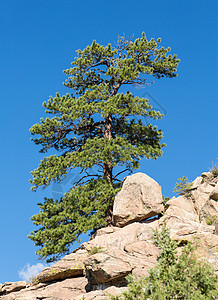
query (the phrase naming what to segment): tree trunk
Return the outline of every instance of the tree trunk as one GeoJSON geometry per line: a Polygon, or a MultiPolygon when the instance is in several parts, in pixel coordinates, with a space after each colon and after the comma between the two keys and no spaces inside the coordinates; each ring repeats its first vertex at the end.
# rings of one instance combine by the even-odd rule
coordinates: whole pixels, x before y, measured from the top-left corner
{"type": "MultiPolygon", "coordinates": [[[[112,126],[112,117],[110,114],[105,120],[105,125],[104,138],[110,140],[112,138],[112,134],[111,130],[112,126]]],[[[104,177],[108,179],[108,180],[112,185],[112,164],[110,160],[108,163],[104,163],[104,177]]]]}
{"type": "MultiPolygon", "coordinates": [[[[110,114],[109,116],[105,118],[105,125],[104,138],[109,140],[112,138],[112,134],[111,130],[112,126],[112,117],[110,114]]],[[[106,163],[105,161],[104,165],[104,176],[112,185],[112,165],[111,161],[110,161],[106,163]]],[[[106,218],[107,224],[109,227],[112,223],[112,214],[113,206],[110,205],[107,209],[106,214],[106,218]]],[[[110,199],[107,200],[110,202],[110,199]]],[[[109,153],[108,155],[110,155],[109,153]]]]}
{"type": "Polygon", "coordinates": [[[111,205],[107,208],[106,213],[106,218],[107,226],[112,226],[113,225],[112,221],[113,209],[113,205],[111,205]]]}

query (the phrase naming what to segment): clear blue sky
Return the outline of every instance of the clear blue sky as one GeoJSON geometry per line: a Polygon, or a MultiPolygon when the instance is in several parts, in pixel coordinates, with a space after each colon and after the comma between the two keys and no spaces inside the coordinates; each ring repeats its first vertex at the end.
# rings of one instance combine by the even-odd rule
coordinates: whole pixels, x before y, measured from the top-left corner
{"type": "MultiPolygon", "coordinates": [[[[162,38],[163,45],[171,47],[181,60],[177,78],[156,81],[154,85],[144,90],[137,90],[138,94],[148,93],[166,110],[166,117],[157,124],[164,132],[164,139],[167,144],[163,157],[155,161],[143,161],[140,170],[151,176],[161,185],[165,196],[172,196],[172,190],[178,178],[185,175],[191,180],[210,168],[212,162],[218,158],[218,84],[217,80],[218,60],[217,19],[218,4],[216,0],[203,1],[145,0],[126,1],[104,0],[83,1],[63,0],[6,0],[2,0],[0,10],[0,32],[1,42],[0,53],[1,141],[0,153],[1,167],[1,181],[0,236],[1,240],[0,255],[0,282],[20,280],[18,272],[28,264],[34,267],[39,262],[35,254],[35,248],[32,241],[27,238],[28,233],[35,228],[29,218],[38,211],[37,203],[43,200],[44,191],[31,192],[29,183],[30,171],[37,167],[42,155],[38,153],[38,148],[30,140],[29,128],[45,114],[41,103],[57,92],[66,93],[67,89],[61,85],[66,78],[62,71],[68,67],[75,56],[75,50],[83,48],[95,39],[100,43],[105,44],[116,41],[118,35],[134,36],[138,37],[144,30],[148,38],[162,38]]],[[[47,194],[52,191],[48,187],[47,194]]]]}

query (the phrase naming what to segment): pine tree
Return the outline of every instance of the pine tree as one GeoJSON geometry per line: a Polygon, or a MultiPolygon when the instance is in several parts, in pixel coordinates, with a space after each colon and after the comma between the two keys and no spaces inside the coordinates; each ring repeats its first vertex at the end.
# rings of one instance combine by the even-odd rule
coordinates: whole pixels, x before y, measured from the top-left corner
{"type": "Polygon", "coordinates": [[[42,145],[40,152],[44,153],[51,149],[55,149],[59,154],[46,157],[42,159],[37,169],[33,170],[31,182],[33,191],[40,187],[47,187],[53,182],[60,182],[73,169],[79,170],[81,178],[73,183],[72,188],[59,200],[45,198],[43,203],[39,204],[40,212],[31,218],[35,225],[40,226],[38,230],[33,231],[29,236],[39,248],[36,252],[43,258],[57,259],[59,255],[67,252],[72,242],[78,240],[81,233],[97,229],[111,222],[113,200],[122,183],[120,175],[125,172],[130,172],[140,167],[140,158],[155,159],[162,155],[162,131],[155,126],[145,124],[144,119],[161,119],[162,115],[159,111],[153,110],[147,98],[135,96],[126,88],[135,85],[143,86],[149,84],[148,77],[160,78],[165,77],[171,78],[175,77],[179,61],[176,55],[169,54],[170,48],[159,47],[160,39],[149,41],[143,33],[141,38],[128,41],[121,37],[113,48],[110,43],[104,47],[95,41],[83,50],[78,50],[71,68],[64,71],[68,78],[64,84],[72,92],[62,96],[58,93],[43,104],[50,117],[42,118],[40,123],[33,125],[29,132],[36,137],[31,139],[38,145],[42,145]]]}
{"type": "Polygon", "coordinates": [[[189,196],[191,195],[190,191],[192,187],[192,183],[190,182],[188,182],[188,178],[184,176],[183,177],[178,179],[180,181],[178,182],[177,182],[173,190],[178,196],[183,196],[181,195],[189,196]]]}

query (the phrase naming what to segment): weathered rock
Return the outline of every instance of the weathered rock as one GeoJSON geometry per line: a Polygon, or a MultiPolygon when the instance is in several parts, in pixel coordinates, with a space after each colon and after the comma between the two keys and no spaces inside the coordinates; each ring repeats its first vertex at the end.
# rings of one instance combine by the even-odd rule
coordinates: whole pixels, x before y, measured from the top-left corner
{"type": "Polygon", "coordinates": [[[154,236],[154,231],[158,226],[158,220],[147,220],[149,221],[136,222],[128,225],[122,228],[119,228],[119,230],[112,232],[114,233],[108,234],[98,235],[98,230],[96,233],[96,237],[88,242],[81,245],[82,249],[88,249],[88,250],[94,247],[101,247],[108,250],[119,249],[124,250],[125,246],[132,244],[139,241],[143,241],[152,240],[154,236]]]}
{"type": "Polygon", "coordinates": [[[130,272],[137,278],[141,276],[148,276],[148,268],[154,267],[159,251],[152,243],[151,241],[140,241],[135,244],[130,244],[123,250],[115,248],[108,253],[99,253],[92,256],[87,260],[85,264],[86,276],[90,285],[91,285],[91,289],[97,289],[105,287],[112,285],[120,287],[126,284],[125,276],[130,272]]]}
{"type": "Polygon", "coordinates": [[[214,185],[207,181],[206,181],[196,188],[197,189],[191,190],[191,197],[194,204],[195,204],[195,208],[198,214],[206,202],[209,198],[212,191],[214,189],[214,185]]]}
{"type": "Polygon", "coordinates": [[[216,184],[217,180],[211,173],[212,172],[202,173],[201,177],[198,177],[193,181],[189,196],[183,196],[176,198],[175,197],[168,201],[166,204],[167,211],[166,212],[164,218],[166,217],[172,221],[167,224],[174,228],[173,223],[177,223],[181,225],[180,223],[188,224],[189,221],[193,221],[198,222],[205,220],[205,222],[211,218],[217,216],[218,204],[213,200],[209,198],[216,184]]]}
{"type": "Polygon", "coordinates": [[[215,225],[215,232],[218,236],[218,222],[216,220],[215,225]]]}
{"type": "Polygon", "coordinates": [[[127,207],[126,213],[114,215],[115,224],[119,226],[108,227],[97,230],[88,242],[82,244],[80,248],[74,251],[49,268],[45,269],[32,280],[35,284],[14,292],[9,283],[0,286],[0,296],[4,292],[0,298],[4,300],[37,300],[41,299],[52,300],[80,300],[84,299],[89,300],[107,300],[110,295],[118,295],[126,289],[126,284],[125,276],[130,273],[137,278],[143,275],[147,276],[149,268],[154,267],[160,250],[153,245],[154,229],[160,229],[164,222],[169,228],[172,239],[180,242],[177,250],[181,252],[183,245],[189,241],[197,241],[198,245],[196,252],[202,259],[211,263],[218,274],[218,221],[208,222],[209,218],[217,216],[217,200],[212,198],[216,190],[218,178],[209,172],[203,174],[194,180],[189,196],[182,196],[169,200],[166,205],[166,210],[161,218],[157,218],[146,220],[140,218],[147,218],[152,211],[157,213],[158,209],[154,209],[155,201],[149,206],[150,212],[146,212],[145,203],[149,202],[146,197],[151,196],[154,191],[161,196],[159,204],[162,199],[161,191],[156,191],[158,184],[149,177],[141,173],[130,176],[125,180],[124,187],[121,191],[122,205],[116,204],[119,209],[127,207]],[[155,182],[154,189],[148,188],[149,194],[144,187],[144,180],[145,176],[149,181],[155,182]],[[134,175],[134,180],[127,181],[134,175]],[[129,216],[134,213],[132,221],[129,216]],[[138,183],[133,181],[138,177],[138,183]],[[83,277],[85,270],[87,278],[83,277]]]}
{"type": "Polygon", "coordinates": [[[170,229],[171,235],[173,239],[176,239],[176,236],[183,235],[189,236],[200,231],[214,233],[215,229],[205,224],[200,223],[200,218],[198,212],[196,208],[194,199],[191,197],[181,196],[177,198],[174,197],[166,203],[166,211],[163,217],[159,221],[159,225],[163,224],[164,221],[170,229]],[[181,233],[184,232],[184,234],[181,233]]]}
{"type": "MultiPolygon", "coordinates": [[[[89,292],[85,294],[85,300],[108,300],[110,296],[118,296],[122,293],[127,290],[127,287],[118,287],[112,286],[102,290],[97,290],[89,292]]],[[[82,300],[84,299],[82,295],[78,295],[74,300],[82,300]]]]}
{"type": "Polygon", "coordinates": [[[115,198],[113,210],[113,222],[116,226],[121,227],[126,226],[127,224],[142,220],[157,215],[163,211],[164,209],[162,202],[163,202],[161,188],[157,182],[145,174],[141,173],[136,173],[126,178],[122,188],[115,198]]]}
{"type": "Polygon", "coordinates": [[[164,219],[167,218],[167,219],[171,218],[175,218],[182,221],[183,223],[187,220],[192,221],[199,222],[199,217],[195,208],[195,206],[191,198],[189,197],[184,196],[180,196],[177,198],[173,197],[173,198],[166,202],[166,211],[164,215],[164,219]]]}
{"type": "Polygon", "coordinates": [[[214,200],[218,200],[218,182],[212,191],[211,190],[210,198],[214,200]]]}
{"type": "Polygon", "coordinates": [[[118,279],[122,278],[122,279],[126,276],[131,272],[132,268],[129,263],[125,261],[120,257],[106,253],[101,252],[103,253],[97,253],[91,256],[90,257],[90,258],[86,260],[85,265],[85,273],[90,285],[95,285],[105,283],[112,281],[120,281],[116,279],[118,279]]]}
{"type": "Polygon", "coordinates": [[[43,283],[38,284],[34,286],[31,286],[19,292],[11,293],[11,294],[0,297],[0,299],[5,300],[37,300],[41,299],[52,300],[68,300],[75,299],[78,295],[82,295],[86,293],[85,288],[87,284],[87,279],[83,277],[79,277],[77,278],[69,278],[62,281],[54,282],[49,284],[43,283]]]}
{"type": "Polygon", "coordinates": [[[98,230],[91,236],[90,240],[92,240],[98,236],[104,235],[107,234],[111,234],[120,230],[122,229],[118,227],[113,227],[112,226],[108,227],[102,228],[98,230]]]}
{"type": "Polygon", "coordinates": [[[130,224],[110,234],[99,235],[96,232],[96,238],[82,245],[85,249],[89,249],[101,247],[100,251],[105,251],[102,253],[96,254],[90,257],[85,263],[85,268],[88,272],[87,276],[90,284],[95,286],[96,289],[98,279],[96,280],[95,276],[101,277],[102,282],[101,283],[109,281],[117,286],[121,285],[125,276],[125,272],[120,272],[120,265],[119,268],[119,276],[117,277],[116,265],[122,264],[126,265],[127,269],[132,270],[132,274],[137,277],[148,274],[148,269],[154,266],[159,251],[153,244],[154,230],[158,225],[158,220],[153,221],[142,221],[142,223],[136,223],[130,224]],[[106,278],[94,268],[101,266],[101,269],[107,269],[110,264],[110,276],[107,272],[106,278]],[[98,265],[95,261],[96,257],[98,258],[98,265]],[[119,280],[115,279],[119,277],[119,280]]]}
{"type": "Polygon", "coordinates": [[[142,276],[148,276],[148,269],[153,268],[156,262],[158,254],[159,254],[159,249],[153,245],[152,241],[145,240],[147,241],[141,241],[125,246],[124,250],[128,253],[129,258],[129,262],[132,268],[132,275],[137,278],[141,277],[142,276]]]}
{"type": "Polygon", "coordinates": [[[177,227],[175,229],[171,228],[170,227],[170,231],[172,234],[172,238],[173,240],[185,242],[190,241],[198,240],[199,244],[205,244],[204,240],[209,238],[207,237],[210,237],[213,241],[213,237],[214,238],[214,242],[210,243],[209,241],[210,246],[211,246],[215,243],[215,248],[217,245],[217,241],[216,237],[214,237],[214,233],[215,229],[214,226],[209,226],[202,222],[202,223],[193,222],[189,221],[191,222],[185,224],[179,223],[177,227]]]}
{"type": "Polygon", "coordinates": [[[208,199],[205,204],[200,211],[200,219],[205,221],[208,225],[212,225],[215,224],[215,221],[218,220],[218,201],[210,199],[208,199]]]}
{"type": "MultiPolygon", "coordinates": [[[[215,236],[215,226],[210,226],[203,222],[199,223],[199,221],[194,218],[195,213],[191,209],[191,197],[190,200],[190,205],[184,205],[184,198],[183,196],[171,200],[167,202],[168,208],[165,214],[159,221],[160,227],[165,222],[170,229],[171,237],[173,240],[180,241],[182,244],[190,241],[195,243],[196,241],[198,246],[196,251],[201,258],[209,261],[215,261],[218,256],[218,239],[216,234],[215,236]],[[182,207],[180,213],[177,208],[180,206],[179,201],[182,207]]],[[[218,271],[218,263],[212,265],[217,273],[218,271]]]]}
{"type": "Polygon", "coordinates": [[[197,177],[194,181],[193,181],[191,185],[191,189],[195,189],[200,186],[200,185],[203,181],[203,180],[202,176],[197,177]]]}
{"type": "Polygon", "coordinates": [[[155,259],[159,253],[159,251],[157,247],[155,247],[153,243],[148,241],[139,241],[128,245],[124,247],[124,249],[128,254],[133,255],[136,257],[140,255],[146,256],[145,257],[146,260],[146,257],[149,257],[149,262],[151,257],[151,262],[156,262],[156,259],[155,259]]]}
{"type": "MultiPolygon", "coordinates": [[[[192,196],[190,197],[181,196],[177,198],[173,198],[167,202],[166,207],[166,211],[163,217],[159,221],[160,226],[165,222],[170,229],[172,239],[185,243],[188,241],[192,241],[193,242],[198,241],[198,247],[197,251],[200,253],[201,257],[207,260],[214,260],[217,256],[218,239],[215,233],[215,226],[208,225],[204,222],[200,222],[200,217],[198,213],[199,211],[199,207],[201,207],[200,212],[201,214],[205,213],[205,217],[217,214],[212,204],[213,200],[209,199],[210,189],[211,191],[212,185],[208,182],[202,182],[202,184],[198,185],[196,179],[196,186],[197,186],[195,195],[197,199],[192,196]],[[199,199],[201,194],[203,199],[199,199]]],[[[215,263],[214,268],[217,272],[217,267],[215,263]]],[[[201,181],[198,178],[198,183],[201,181]]]]}
{"type": "Polygon", "coordinates": [[[212,176],[211,172],[204,172],[201,174],[201,178],[202,176],[204,179],[208,179],[207,180],[212,178],[212,176]]]}
{"type": "Polygon", "coordinates": [[[79,249],[79,250],[70,254],[66,256],[55,264],[50,267],[46,268],[35,277],[33,281],[34,283],[45,282],[46,282],[63,279],[71,277],[82,276],[83,274],[84,266],[84,262],[85,260],[88,256],[88,252],[85,250],[79,249]]]}
{"type": "Polygon", "coordinates": [[[1,294],[8,294],[13,292],[20,291],[22,289],[26,288],[27,283],[25,282],[27,281],[20,281],[16,282],[5,282],[3,286],[2,284],[1,290],[1,294]]]}

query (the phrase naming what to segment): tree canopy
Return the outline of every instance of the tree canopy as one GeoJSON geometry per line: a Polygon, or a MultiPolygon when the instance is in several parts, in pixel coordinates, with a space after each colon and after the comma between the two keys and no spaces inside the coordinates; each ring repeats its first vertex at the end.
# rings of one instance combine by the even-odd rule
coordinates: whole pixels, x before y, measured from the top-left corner
{"type": "Polygon", "coordinates": [[[40,227],[29,235],[39,248],[37,252],[42,258],[57,259],[59,255],[67,252],[72,242],[78,240],[81,233],[90,230],[94,230],[111,223],[112,209],[114,197],[121,187],[122,172],[130,172],[140,167],[140,158],[155,159],[162,155],[162,131],[150,123],[146,124],[145,119],[150,120],[160,119],[164,116],[158,111],[153,109],[148,99],[134,95],[129,89],[133,85],[143,86],[151,83],[149,77],[159,79],[163,77],[173,78],[177,76],[177,68],[179,61],[176,56],[169,53],[172,49],[160,47],[161,40],[147,39],[144,32],[141,37],[134,40],[126,40],[122,37],[118,38],[117,44],[112,47],[112,45],[102,46],[95,41],[83,50],[78,50],[77,55],[72,63],[72,67],[64,71],[68,77],[64,84],[71,92],[61,96],[58,92],[55,97],[50,97],[43,105],[50,116],[41,119],[40,123],[33,125],[30,130],[35,144],[41,146],[40,152],[45,153],[50,150],[56,150],[58,155],[54,154],[43,158],[38,167],[32,173],[31,188],[34,192],[40,187],[47,187],[53,182],[60,182],[74,169],[80,173],[80,179],[75,181],[70,189],[59,199],[45,198],[43,203],[39,203],[40,212],[31,218],[34,224],[40,227]]]}

